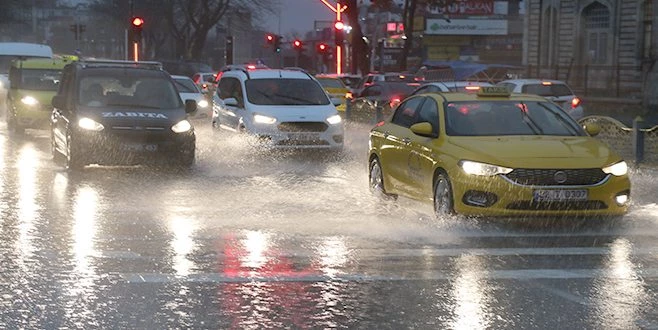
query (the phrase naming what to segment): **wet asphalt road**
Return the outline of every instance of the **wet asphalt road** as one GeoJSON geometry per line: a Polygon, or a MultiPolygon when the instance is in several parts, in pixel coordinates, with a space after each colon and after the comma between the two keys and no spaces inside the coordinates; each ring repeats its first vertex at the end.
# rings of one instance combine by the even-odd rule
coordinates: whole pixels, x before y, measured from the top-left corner
{"type": "Polygon", "coordinates": [[[270,328],[455,329],[658,329],[658,170],[643,168],[632,172],[634,201],[631,212],[619,222],[574,225],[571,221],[522,223],[457,218],[433,219],[430,206],[404,199],[382,204],[368,193],[366,168],[367,126],[348,126],[346,153],[337,157],[318,157],[310,153],[277,155],[265,152],[254,153],[242,138],[211,134],[207,122],[197,122],[198,160],[193,170],[184,172],[146,167],[89,167],[80,173],[68,173],[51,161],[48,132],[32,130],[19,137],[9,135],[3,122],[0,127],[0,329],[245,329],[270,328]]]}

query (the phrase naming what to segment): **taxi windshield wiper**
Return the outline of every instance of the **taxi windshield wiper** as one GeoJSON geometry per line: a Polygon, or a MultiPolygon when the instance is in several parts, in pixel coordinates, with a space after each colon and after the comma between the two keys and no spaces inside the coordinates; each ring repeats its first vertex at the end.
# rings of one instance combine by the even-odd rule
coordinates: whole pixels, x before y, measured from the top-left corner
{"type": "Polygon", "coordinates": [[[564,127],[570,133],[574,136],[578,136],[580,135],[578,131],[571,125],[556,111],[543,104],[539,103],[538,105],[542,107],[552,114],[557,120],[563,128],[564,127]]]}
{"type": "Polygon", "coordinates": [[[528,113],[528,109],[526,104],[522,102],[518,103],[521,105],[520,110],[522,114],[522,116],[527,125],[532,129],[536,136],[537,135],[544,135],[544,131],[528,113]]]}

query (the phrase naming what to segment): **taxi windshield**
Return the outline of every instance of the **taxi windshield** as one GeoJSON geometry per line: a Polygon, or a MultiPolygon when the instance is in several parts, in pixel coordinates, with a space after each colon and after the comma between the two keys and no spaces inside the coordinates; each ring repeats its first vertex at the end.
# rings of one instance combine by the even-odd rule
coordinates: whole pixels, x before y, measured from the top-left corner
{"type": "Polygon", "coordinates": [[[79,104],[91,107],[99,108],[112,107],[135,108],[164,109],[172,109],[181,107],[179,95],[170,81],[162,77],[156,77],[124,76],[120,77],[108,75],[95,75],[85,77],[81,79],[78,100],[79,104]]]}
{"type": "Polygon", "coordinates": [[[558,107],[549,102],[537,101],[522,102],[518,101],[467,101],[463,102],[448,102],[445,107],[447,135],[456,136],[494,136],[517,135],[543,135],[566,136],[581,136],[586,134],[574,120],[566,113],[558,107]]]}
{"type": "Polygon", "coordinates": [[[62,72],[61,70],[43,69],[27,69],[23,68],[21,71],[19,88],[27,90],[44,91],[57,91],[59,87],[59,83],[62,72]]]}

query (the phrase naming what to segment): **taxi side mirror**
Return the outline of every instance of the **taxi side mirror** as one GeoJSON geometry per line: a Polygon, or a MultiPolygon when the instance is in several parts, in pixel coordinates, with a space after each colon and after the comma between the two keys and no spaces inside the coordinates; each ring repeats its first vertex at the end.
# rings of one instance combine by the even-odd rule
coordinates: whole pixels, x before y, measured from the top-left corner
{"type": "Polygon", "coordinates": [[[584,125],[583,126],[584,130],[591,136],[593,137],[599,134],[601,130],[600,126],[598,124],[592,123],[588,123],[584,125]]]}
{"type": "Polygon", "coordinates": [[[420,122],[422,123],[418,123],[411,125],[410,129],[413,133],[420,136],[429,137],[436,137],[436,135],[433,131],[433,127],[432,126],[429,122],[420,122]]]}

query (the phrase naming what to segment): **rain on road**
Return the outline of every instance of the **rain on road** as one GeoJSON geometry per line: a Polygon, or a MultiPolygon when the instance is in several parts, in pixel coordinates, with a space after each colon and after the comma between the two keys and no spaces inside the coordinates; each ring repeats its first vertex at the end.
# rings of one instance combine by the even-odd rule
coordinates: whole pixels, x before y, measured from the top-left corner
{"type": "Polygon", "coordinates": [[[382,203],[368,193],[366,168],[367,126],[349,125],[346,132],[346,152],[340,157],[318,157],[308,153],[275,154],[255,152],[238,137],[213,134],[206,122],[197,122],[198,160],[193,170],[183,172],[145,167],[89,167],[80,173],[70,173],[53,163],[50,153],[50,139],[47,131],[29,131],[23,136],[9,136],[3,123],[0,131],[0,329],[37,328],[135,328],[148,329],[287,328],[476,329],[489,328],[658,329],[658,239],[657,169],[643,168],[632,171],[634,201],[630,213],[618,222],[576,226],[567,221],[533,224],[476,219],[433,219],[430,206],[407,200],[382,203]]]}

